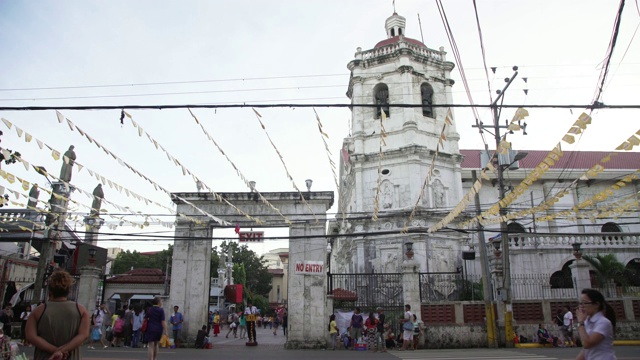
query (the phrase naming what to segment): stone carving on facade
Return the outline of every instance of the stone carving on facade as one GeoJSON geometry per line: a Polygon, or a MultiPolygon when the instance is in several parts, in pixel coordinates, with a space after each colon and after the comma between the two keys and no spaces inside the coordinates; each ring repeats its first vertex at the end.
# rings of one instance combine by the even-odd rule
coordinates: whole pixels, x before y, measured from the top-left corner
{"type": "Polygon", "coordinates": [[[382,196],[382,208],[385,209],[391,209],[393,206],[394,191],[393,186],[389,181],[384,181],[382,185],[382,190],[381,188],[382,196]]]}
{"type": "Polygon", "coordinates": [[[391,222],[387,222],[383,224],[383,229],[387,230],[391,230],[393,228],[393,224],[391,222]]]}
{"type": "Polygon", "coordinates": [[[434,207],[439,208],[445,207],[446,206],[445,195],[445,190],[444,186],[440,180],[438,179],[437,179],[433,181],[432,187],[434,202],[434,207]]]}
{"type": "Polygon", "coordinates": [[[397,253],[385,252],[383,256],[385,257],[382,260],[383,264],[381,268],[381,272],[386,273],[393,273],[397,272],[398,266],[398,258],[397,253]]]}

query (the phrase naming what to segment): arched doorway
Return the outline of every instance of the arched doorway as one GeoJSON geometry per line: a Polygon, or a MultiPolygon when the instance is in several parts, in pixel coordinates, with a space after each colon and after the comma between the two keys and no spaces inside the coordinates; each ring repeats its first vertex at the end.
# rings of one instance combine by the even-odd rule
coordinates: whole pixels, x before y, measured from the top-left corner
{"type": "Polygon", "coordinates": [[[572,260],[565,263],[560,271],[557,271],[552,274],[550,278],[550,283],[551,289],[573,289],[573,281],[571,271],[572,270],[568,267],[576,260],[572,260]]]}
{"type": "Polygon", "coordinates": [[[627,278],[630,286],[640,286],[640,258],[634,258],[627,263],[625,267],[626,272],[625,275],[627,278]]]}

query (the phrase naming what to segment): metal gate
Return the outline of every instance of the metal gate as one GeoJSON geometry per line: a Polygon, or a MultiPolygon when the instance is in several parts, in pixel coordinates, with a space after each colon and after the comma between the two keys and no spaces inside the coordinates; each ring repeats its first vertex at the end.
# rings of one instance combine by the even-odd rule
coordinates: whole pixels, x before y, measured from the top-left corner
{"type": "Polygon", "coordinates": [[[328,295],[333,295],[333,312],[340,311],[353,311],[357,306],[366,317],[369,312],[375,312],[378,307],[382,308],[386,316],[388,322],[394,329],[396,321],[391,320],[402,317],[404,310],[404,305],[402,277],[402,273],[376,273],[364,274],[360,273],[342,274],[329,274],[328,275],[328,295]]]}

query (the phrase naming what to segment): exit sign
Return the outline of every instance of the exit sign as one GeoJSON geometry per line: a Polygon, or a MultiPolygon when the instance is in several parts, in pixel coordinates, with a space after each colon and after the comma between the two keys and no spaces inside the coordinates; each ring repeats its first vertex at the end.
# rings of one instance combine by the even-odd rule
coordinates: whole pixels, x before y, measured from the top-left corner
{"type": "Polygon", "coordinates": [[[253,231],[245,232],[241,231],[238,233],[239,237],[239,242],[250,242],[254,243],[259,242],[263,242],[264,231],[253,231]]]}

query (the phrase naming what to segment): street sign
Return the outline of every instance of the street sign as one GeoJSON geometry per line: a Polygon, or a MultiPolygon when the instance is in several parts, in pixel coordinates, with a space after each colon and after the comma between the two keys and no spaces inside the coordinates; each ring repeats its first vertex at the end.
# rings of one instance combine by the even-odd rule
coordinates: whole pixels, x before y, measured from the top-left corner
{"type": "Polygon", "coordinates": [[[249,242],[254,243],[263,242],[264,231],[253,231],[245,232],[241,231],[239,232],[238,233],[239,237],[239,241],[240,243],[245,242],[249,242]]]}

